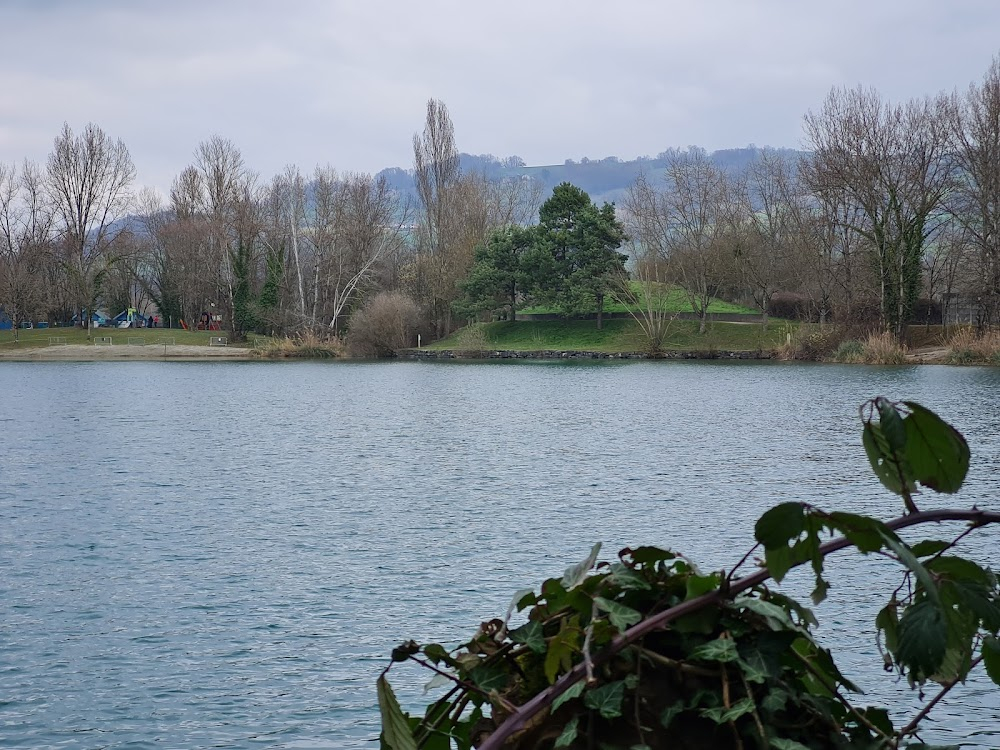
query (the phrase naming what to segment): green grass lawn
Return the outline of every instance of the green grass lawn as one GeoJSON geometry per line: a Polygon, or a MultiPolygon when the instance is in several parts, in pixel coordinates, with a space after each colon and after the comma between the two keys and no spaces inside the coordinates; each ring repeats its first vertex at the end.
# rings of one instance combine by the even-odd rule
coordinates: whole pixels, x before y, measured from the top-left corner
{"type": "Polygon", "coordinates": [[[158,343],[162,344],[172,338],[175,345],[208,346],[210,336],[230,337],[229,331],[187,331],[180,329],[133,329],[99,328],[91,330],[92,339],[88,340],[86,329],[76,327],[17,330],[18,340],[15,344],[13,330],[0,330],[0,351],[7,351],[49,346],[52,338],[61,338],[65,344],[76,344],[93,345],[93,337],[111,337],[113,346],[127,346],[129,338],[142,339],[146,345],[158,343]]]}
{"type": "MultiPolygon", "coordinates": [[[[666,312],[694,312],[687,296],[680,287],[672,287],[660,296],[662,310],[666,312]]],[[[709,305],[708,312],[715,313],[757,314],[759,311],[719,299],[713,298],[709,305]]],[[[605,312],[629,312],[629,307],[610,297],[605,298],[605,312]]],[[[550,314],[558,311],[546,306],[538,305],[518,310],[519,313],[530,314],[550,314]]],[[[643,299],[641,284],[635,280],[630,283],[634,292],[639,299],[643,299]]]]}
{"type": "MultiPolygon", "coordinates": [[[[545,350],[617,352],[628,351],[643,351],[647,348],[645,336],[634,320],[619,319],[604,322],[603,330],[597,330],[595,321],[569,320],[504,322],[477,324],[477,333],[484,335],[493,349],[526,351],[545,350]]],[[[771,322],[765,330],[760,324],[726,323],[719,322],[709,323],[705,334],[699,334],[697,321],[675,320],[664,344],[664,349],[682,351],[706,351],[715,350],[754,351],[760,349],[773,349],[785,341],[786,334],[794,330],[794,324],[783,322],[771,322]]],[[[425,348],[434,349],[468,349],[468,341],[474,338],[462,330],[425,348]]]]}

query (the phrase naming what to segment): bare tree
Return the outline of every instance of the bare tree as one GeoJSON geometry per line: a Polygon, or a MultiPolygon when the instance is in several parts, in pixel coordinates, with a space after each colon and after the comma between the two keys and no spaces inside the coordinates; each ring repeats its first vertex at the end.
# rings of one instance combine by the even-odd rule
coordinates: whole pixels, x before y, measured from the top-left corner
{"type": "Polygon", "coordinates": [[[766,327],[771,300],[776,292],[787,287],[792,277],[791,263],[797,240],[797,222],[794,213],[796,206],[788,201],[795,191],[792,185],[795,179],[792,165],[782,156],[772,150],[762,150],[750,166],[744,178],[734,185],[734,194],[738,215],[732,223],[737,265],[747,291],[762,314],[766,327]]]}
{"type": "Polygon", "coordinates": [[[131,197],[130,188],[135,176],[135,169],[127,148],[121,140],[112,141],[97,125],[88,124],[78,137],[66,123],[54,143],[54,151],[48,156],[46,185],[58,221],[57,226],[62,248],[62,262],[71,280],[76,305],[83,321],[85,309],[89,336],[91,319],[100,295],[102,280],[109,264],[114,261],[112,251],[119,229],[116,225],[125,218],[131,197]]]}
{"type": "Polygon", "coordinates": [[[699,322],[699,333],[705,333],[709,306],[720,287],[732,274],[732,252],[727,235],[731,221],[731,189],[726,176],[711,163],[703,152],[673,153],[668,161],[663,191],[658,189],[643,175],[630,187],[625,207],[630,214],[635,238],[648,250],[656,253],[667,264],[671,281],[683,290],[699,322]]]}
{"type": "Polygon", "coordinates": [[[842,215],[846,227],[865,239],[878,276],[881,313],[884,327],[901,337],[921,286],[920,268],[926,242],[939,225],[938,210],[949,183],[950,171],[945,155],[944,100],[914,99],[903,105],[891,105],[871,89],[832,89],[819,113],[807,113],[804,127],[813,155],[804,175],[812,190],[822,197],[832,191],[845,197],[859,210],[842,215]]]}
{"type": "Polygon", "coordinates": [[[43,195],[41,173],[36,165],[26,161],[19,173],[15,166],[0,163],[0,305],[12,320],[16,341],[20,322],[42,313],[48,298],[45,271],[51,260],[51,232],[53,217],[43,195]]]}
{"type": "Polygon", "coordinates": [[[994,58],[981,83],[971,85],[965,94],[952,97],[949,102],[947,121],[951,143],[949,152],[960,175],[946,195],[945,205],[964,235],[962,242],[969,250],[968,259],[976,268],[976,281],[968,290],[969,296],[978,301],[981,321],[988,326],[1000,323],[1000,58],[994,58]]]}

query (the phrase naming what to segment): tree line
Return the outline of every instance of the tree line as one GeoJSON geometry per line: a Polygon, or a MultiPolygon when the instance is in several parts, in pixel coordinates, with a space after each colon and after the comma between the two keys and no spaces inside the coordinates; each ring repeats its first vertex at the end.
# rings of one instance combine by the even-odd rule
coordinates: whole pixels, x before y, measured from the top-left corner
{"type": "Polygon", "coordinates": [[[429,100],[423,130],[413,135],[413,198],[391,185],[401,175],[341,173],[324,165],[305,175],[296,165],[267,180],[249,168],[236,144],[216,135],[200,144],[165,196],[134,186],[135,169],[126,146],[92,123],[78,134],[65,124],[45,164],[0,165],[0,305],[13,320],[88,321],[97,308],[155,310],[165,323],[194,322],[207,311],[221,313],[237,340],[250,332],[341,336],[380,305],[407,319],[389,325],[403,341],[417,331],[441,337],[471,319],[510,317],[527,302],[542,302],[566,314],[601,311],[606,295],[681,288],[704,329],[710,300],[718,296],[756,306],[761,312],[878,326],[902,336],[915,317],[922,323],[931,307],[947,316],[960,301],[984,328],[1000,318],[1000,63],[995,59],[983,77],[964,91],[890,102],[872,88],[836,88],[803,120],[807,152],[761,150],[743,171],[723,169],[701,149],[669,150],[629,186],[621,206],[594,204],[586,193],[570,184],[559,184],[544,203],[540,181],[512,170],[463,169],[446,105],[429,100]],[[626,266],[633,284],[622,285],[626,266]]]}

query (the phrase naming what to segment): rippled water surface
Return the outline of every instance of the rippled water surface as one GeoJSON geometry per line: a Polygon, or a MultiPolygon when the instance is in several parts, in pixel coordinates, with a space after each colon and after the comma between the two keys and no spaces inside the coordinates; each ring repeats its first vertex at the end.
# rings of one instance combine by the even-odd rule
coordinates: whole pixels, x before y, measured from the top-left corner
{"type": "MultiPolygon", "coordinates": [[[[392,646],[404,639],[460,641],[482,621],[503,612],[513,592],[559,574],[601,540],[608,555],[628,544],[656,544],[684,551],[707,567],[728,567],[751,545],[753,521],[770,505],[790,498],[889,517],[902,508],[872,478],[860,446],[856,406],[875,394],[918,400],[957,424],[973,445],[973,469],[959,504],[1000,508],[1000,408],[998,371],[974,368],[874,368],[770,364],[657,362],[610,364],[534,363],[505,364],[7,363],[0,365],[0,748],[228,747],[337,748],[378,746],[374,682],[392,646]]],[[[823,641],[840,651],[843,670],[900,716],[910,713],[917,699],[881,673],[870,622],[896,572],[875,561],[845,557],[830,566],[835,590],[818,611],[823,641]]],[[[970,747],[1000,747],[1000,704],[984,680],[974,680],[945,700],[927,737],[963,741],[970,747]]],[[[425,675],[401,671],[394,680],[403,703],[418,704],[425,675]]],[[[1000,568],[1000,533],[979,534],[970,550],[1000,568]]]]}

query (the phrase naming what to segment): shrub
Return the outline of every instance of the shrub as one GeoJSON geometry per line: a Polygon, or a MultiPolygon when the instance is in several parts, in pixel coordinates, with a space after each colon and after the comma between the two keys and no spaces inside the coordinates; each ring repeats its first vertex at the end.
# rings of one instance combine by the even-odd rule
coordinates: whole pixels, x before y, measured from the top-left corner
{"type": "Polygon", "coordinates": [[[856,339],[846,339],[839,344],[833,355],[833,359],[837,362],[842,363],[858,363],[863,361],[863,356],[864,348],[862,343],[856,339]]]}
{"type": "Polygon", "coordinates": [[[459,333],[457,346],[455,352],[459,357],[474,358],[482,358],[493,348],[493,344],[487,332],[484,324],[470,324],[459,333]]]}
{"type": "Polygon", "coordinates": [[[282,339],[270,339],[254,350],[262,357],[269,358],[335,358],[344,356],[344,343],[334,336],[324,336],[311,331],[305,331],[294,337],[286,337],[282,339]]]}
{"type": "Polygon", "coordinates": [[[964,327],[959,329],[952,335],[947,344],[948,350],[947,359],[949,363],[956,364],[997,363],[1000,358],[1000,331],[989,331],[979,334],[974,328],[964,327]]]}
{"type": "Polygon", "coordinates": [[[353,356],[366,357],[394,357],[397,351],[414,345],[422,322],[421,310],[415,301],[407,295],[396,292],[381,292],[372,298],[351,317],[347,341],[349,351],[353,356]]]}
{"type": "Polygon", "coordinates": [[[831,326],[817,329],[806,326],[802,326],[793,333],[789,333],[784,344],[778,348],[777,354],[780,359],[793,360],[821,361],[830,358],[847,335],[842,328],[831,326]]]}
{"type": "Polygon", "coordinates": [[[891,332],[887,331],[869,335],[862,345],[862,361],[867,364],[904,364],[906,360],[906,351],[891,332]]]}

